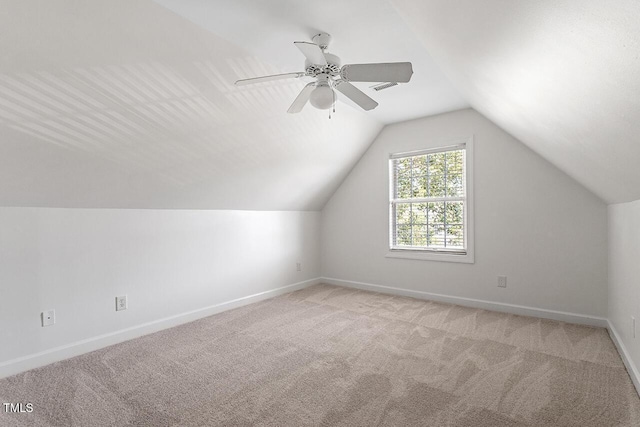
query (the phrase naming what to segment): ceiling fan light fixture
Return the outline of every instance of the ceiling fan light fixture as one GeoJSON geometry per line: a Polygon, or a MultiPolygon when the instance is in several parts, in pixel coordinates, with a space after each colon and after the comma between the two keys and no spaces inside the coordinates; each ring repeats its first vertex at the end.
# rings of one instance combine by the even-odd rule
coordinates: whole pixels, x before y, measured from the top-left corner
{"type": "Polygon", "coordinates": [[[334,102],[334,94],[333,90],[328,84],[321,85],[323,84],[319,85],[311,92],[309,102],[310,100],[311,105],[318,109],[325,110],[331,108],[334,102]]]}

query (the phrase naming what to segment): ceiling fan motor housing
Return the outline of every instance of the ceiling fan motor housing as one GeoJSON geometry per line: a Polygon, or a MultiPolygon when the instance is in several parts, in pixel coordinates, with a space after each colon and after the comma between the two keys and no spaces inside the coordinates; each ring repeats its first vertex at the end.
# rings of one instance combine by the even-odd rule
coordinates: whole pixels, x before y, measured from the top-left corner
{"type": "Polygon", "coordinates": [[[320,74],[326,74],[335,77],[340,76],[341,62],[340,58],[336,55],[325,52],[323,52],[325,58],[328,64],[323,66],[324,65],[313,64],[308,60],[305,61],[305,69],[306,75],[310,76],[315,77],[320,74]]]}

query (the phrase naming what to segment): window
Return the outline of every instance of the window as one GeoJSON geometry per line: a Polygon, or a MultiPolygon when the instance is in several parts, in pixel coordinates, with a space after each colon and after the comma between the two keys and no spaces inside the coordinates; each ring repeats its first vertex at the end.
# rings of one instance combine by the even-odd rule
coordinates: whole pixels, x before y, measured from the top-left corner
{"type": "Polygon", "coordinates": [[[391,154],[389,162],[390,187],[390,257],[467,262],[473,262],[472,231],[471,213],[472,209],[471,166],[471,148],[472,140],[468,140],[457,144],[439,148],[406,153],[391,154]]]}

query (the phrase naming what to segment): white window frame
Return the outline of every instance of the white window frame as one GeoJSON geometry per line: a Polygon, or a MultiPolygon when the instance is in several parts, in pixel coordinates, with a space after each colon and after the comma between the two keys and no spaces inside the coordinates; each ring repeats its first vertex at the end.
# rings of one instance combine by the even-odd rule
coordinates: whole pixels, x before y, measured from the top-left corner
{"type": "Polygon", "coordinates": [[[389,240],[389,251],[386,255],[387,258],[395,258],[419,260],[451,262],[474,263],[474,202],[473,179],[473,167],[474,151],[473,136],[464,139],[449,141],[436,147],[415,151],[396,153],[390,153],[388,162],[389,172],[388,186],[389,202],[388,208],[389,240]],[[393,199],[394,179],[392,167],[394,159],[453,150],[465,149],[465,199],[464,224],[466,250],[462,252],[455,252],[434,248],[393,248],[393,240],[394,220],[392,203],[393,199]]]}

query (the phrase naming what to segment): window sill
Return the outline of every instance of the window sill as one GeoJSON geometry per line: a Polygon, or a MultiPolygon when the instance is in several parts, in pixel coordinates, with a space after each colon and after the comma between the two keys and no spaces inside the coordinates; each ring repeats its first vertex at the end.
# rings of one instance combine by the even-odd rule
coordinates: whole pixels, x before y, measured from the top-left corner
{"type": "Polygon", "coordinates": [[[384,256],[387,258],[392,258],[416,260],[450,262],[465,263],[474,264],[474,258],[473,254],[468,252],[465,254],[456,254],[443,252],[420,250],[391,250],[384,256]]]}

